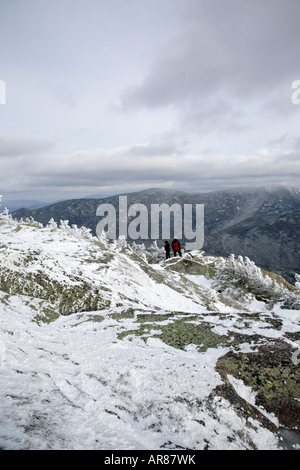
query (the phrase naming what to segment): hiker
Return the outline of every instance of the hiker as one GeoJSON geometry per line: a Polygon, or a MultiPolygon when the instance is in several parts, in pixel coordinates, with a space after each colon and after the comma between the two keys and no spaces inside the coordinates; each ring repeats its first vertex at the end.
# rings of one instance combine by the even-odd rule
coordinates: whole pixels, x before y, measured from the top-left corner
{"type": "Polygon", "coordinates": [[[178,252],[179,254],[179,256],[182,257],[181,248],[180,242],[176,239],[174,239],[172,243],[172,247],[173,251],[175,257],[178,252]]]}
{"type": "Polygon", "coordinates": [[[169,259],[170,257],[170,243],[167,241],[165,241],[165,245],[166,259],[169,259]]]}

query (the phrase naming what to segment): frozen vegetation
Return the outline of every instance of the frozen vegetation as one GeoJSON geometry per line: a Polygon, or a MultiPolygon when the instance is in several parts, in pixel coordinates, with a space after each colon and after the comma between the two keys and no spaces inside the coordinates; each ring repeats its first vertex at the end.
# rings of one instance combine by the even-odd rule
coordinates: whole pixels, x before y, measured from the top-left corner
{"type": "Polygon", "coordinates": [[[124,238],[109,244],[104,234],[100,239],[93,237],[88,229],[69,225],[65,220],[58,225],[52,220],[45,227],[31,219],[16,221],[7,214],[1,214],[0,223],[0,449],[283,449],[287,448],[300,449],[299,431],[300,421],[300,376],[299,372],[300,348],[300,306],[299,277],[293,286],[277,275],[260,270],[249,258],[235,257],[224,258],[208,256],[203,252],[193,252],[165,261],[164,254],[155,243],[148,249],[138,244],[128,245],[124,238]]]}

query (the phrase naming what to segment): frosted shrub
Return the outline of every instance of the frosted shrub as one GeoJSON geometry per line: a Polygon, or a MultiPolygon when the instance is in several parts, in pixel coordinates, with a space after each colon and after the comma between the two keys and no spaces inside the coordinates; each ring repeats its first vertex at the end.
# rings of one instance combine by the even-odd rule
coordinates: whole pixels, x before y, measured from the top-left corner
{"type": "Polygon", "coordinates": [[[240,256],[236,258],[233,254],[227,259],[222,261],[217,272],[215,287],[236,300],[244,301],[249,299],[249,297],[255,297],[256,299],[266,301],[273,304],[281,300],[284,294],[284,288],[281,286],[267,275],[264,276],[261,269],[254,264],[249,258],[240,256]]]}
{"type": "Polygon", "coordinates": [[[56,230],[57,228],[57,224],[53,218],[51,218],[48,223],[47,225],[47,229],[48,228],[51,230],[56,230]]]}
{"type": "Polygon", "coordinates": [[[98,237],[100,242],[101,243],[107,248],[109,245],[109,238],[107,236],[106,232],[103,230],[102,229],[101,235],[98,237]]]}
{"type": "Polygon", "coordinates": [[[33,227],[43,228],[43,224],[37,221],[31,216],[29,218],[25,218],[24,222],[26,225],[35,226],[33,227]]]}
{"type": "Polygon", "coordinates": [[[144,261],[147,261],[146,252],[146,248],[144,243],[140,244],[136,244],[134,241],[130,246],[133,252],[144,261]]]}
{"type": "Polygon", "coordinates": [[[282,304],[282,308],[297,310],[300,310],[300,294],[299,290],[294,291],[296,292],[289,292],[289,293],[284,299],[282,304]]]}
{"type": "Polygon", "coordinates": [[[127,243],[126,239],[124,235],[123,235],[118,238],[119,239],[114,240],[112,244],[110,245],[110,249],[114,251],[121,251],[122,249],[127,247],[127,243]]]}
{"type": "Polygon", "coordinates": [[[10,214],[8,209],[5,207],[2,212],[1,215],[6,216],[4,217],[8,217],[12,219],[12,215],[10,214]]]}
{"type": "Polygon", "coordinates": [[[158,263],[163,259],[165,255],[164,248],[159,248],[157,244],[157,243],[156,239],[148,248],[146,251],[146,257],[148,262],[151,263],[158,263]]]}
{"type": "Polygon", "coordinates": [[[134,252],[141,258],[149,263],[159,263],[165,256],[165,252],[164,248],[159,248],[156,240],[147,248],[146,248],[144,243],[140,244],[136,244],[134,241],[130,246],[133,252],[134,252]]]}
{"type": "Polygon", "coordinates": [[[80,229],[77,225],[73,224],[72,226],[69,225],[69,221],[67,220],[60,220],[59,230],[66,235],[71,236],[73,236],[79,239],[91,239],[92,237],[91,233],[91,229],[84,227],[80,227],[80,229]]]}
{"type": "Polygon", "coordinates": [[[295,274],[295,280],[296,278],[295,286],[298,291],[300,291],[300,276],[299,274],[295,274]]]}
{"type": "Polygon", "coordinates": [[[60,222],[59,229],[64,232],[69,233],[70,233],[71,229],[71,227],[69,225],[69,221],[67,220],[60,220],[60,222]]]}
{"type": "Polygon", "coordinates": [[[78,228],[76,225],[72,225],[72,228],[79,239],[83,239],[88,240],[92,238],[91,229],[88,228],[83,226],[83,227],[78,228]]]}

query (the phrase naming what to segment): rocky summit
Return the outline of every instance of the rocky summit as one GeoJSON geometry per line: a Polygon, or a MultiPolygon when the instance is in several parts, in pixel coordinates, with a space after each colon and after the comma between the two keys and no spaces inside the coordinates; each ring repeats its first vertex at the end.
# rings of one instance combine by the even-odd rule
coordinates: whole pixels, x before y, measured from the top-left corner
{"type": "MultiPolygon", "coordinates": [[[[143,204],[149,212],[152,204],[167,204],[170,208],[174,204],[178,204],[182,207],[186,204],[195,206],[199,204],[204,204],[204,243],[203,248],[205,252],[217,256],[228,256],[232,253],[248,257],[261,267],[275,272],[286,278],[289,282],[293,283],[295,272],[300,274],[300,254],[299,249],[300,217],[300,190],[281,186],[273,186],[266,188],[245,188],[195,193],[158,189],[148,189],[143,191],[127,193],[128,205],[143,204]]],[[[99,199],[95,198],[77,199],[61,202],[33,210],[25,209],[19,209],[13,213],[16,218],[32,217],[45,225],[53,218],[58,224],[62,220],[68,220],[71,225],[75,224],[79,227],[83,226],[91,229],[92,234],[96,235],[96,229],[99,219],[96,215],[97,208],[103,204],[111,204],[116,208],[117,218],[119,214],[119,195],[99,199]]],[[[151,237],[149,233],[144,243],[149,245],[151,237]]],[[[183,242],[186,242],[183,230],[183,242]]]]}
{"type": "Polygon", "coordinates": [[[129,243],[122,237],[110,244],[104,233],[98,238],[87,228],[53,220],[44,225],[32,218],[17,220],[5,213],[0,216],[0,389],[1,396],[0,449],[82,449],[86,450],[209,449],[227,450],[256,449],[300,449],[300,289],[299,276],[293,285],[278,274],[258,267],[251,258],[234,253],[227,256],[215,256],[203,251],[195,251],[165,260],[163,250],[155,243],[147,247],[129,243]]]}

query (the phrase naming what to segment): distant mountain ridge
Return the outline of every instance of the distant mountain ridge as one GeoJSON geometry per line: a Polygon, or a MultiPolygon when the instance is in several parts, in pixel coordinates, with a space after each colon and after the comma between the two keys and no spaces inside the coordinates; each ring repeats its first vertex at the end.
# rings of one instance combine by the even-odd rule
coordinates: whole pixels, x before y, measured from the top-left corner
{"type": "Polygon", "coordinates": [[[11,212],[15,211],[21,208],[26,208],[30,210],[36,209],[47,205],[50,205],[45,202],[40,201],[36,200],[20,200],[22,199],[16,200],[8,200],[4,199],[3,201],[2,199],[2,207],[5,207],[11,212]]]}
{"type": "MultiPolygon", "coordinates": [[[[122,194],[127,196],[128,206],[138,203],[144,204],[150,213],[151,204],[166,204],[170,206],[175,203],[183,204],[204,204],[204,212],[205,216],[204,231],[205,236],[203,249],[206,253],[219,256],[227,256],[231,254],[247,256],[258,265],[270,270],[277,272],[291,282],[294,282],[294,272],[300,273],[300,252],[299,248],[300,234],[300,190],[282,187],[224,190],[202,193],[190,193],[179,191],[152,188],[142,191],[122,194]]],[[[96,215],[97,207],[101,204],[112,204],[115,208],[118,216],[119,195],[98,199],[74,199],[61,202],[33,210],[21,209],[13,212],[13,216],[17,218],[32,217],[45,225],[52,217],[57,223],[61,220],[68,220],[70,225],[84,226],[90,228],[95,235],[97,223],[100,219],[96,215]]],[[[146,239],[146,245],[153,241],[146,239]]]]}

